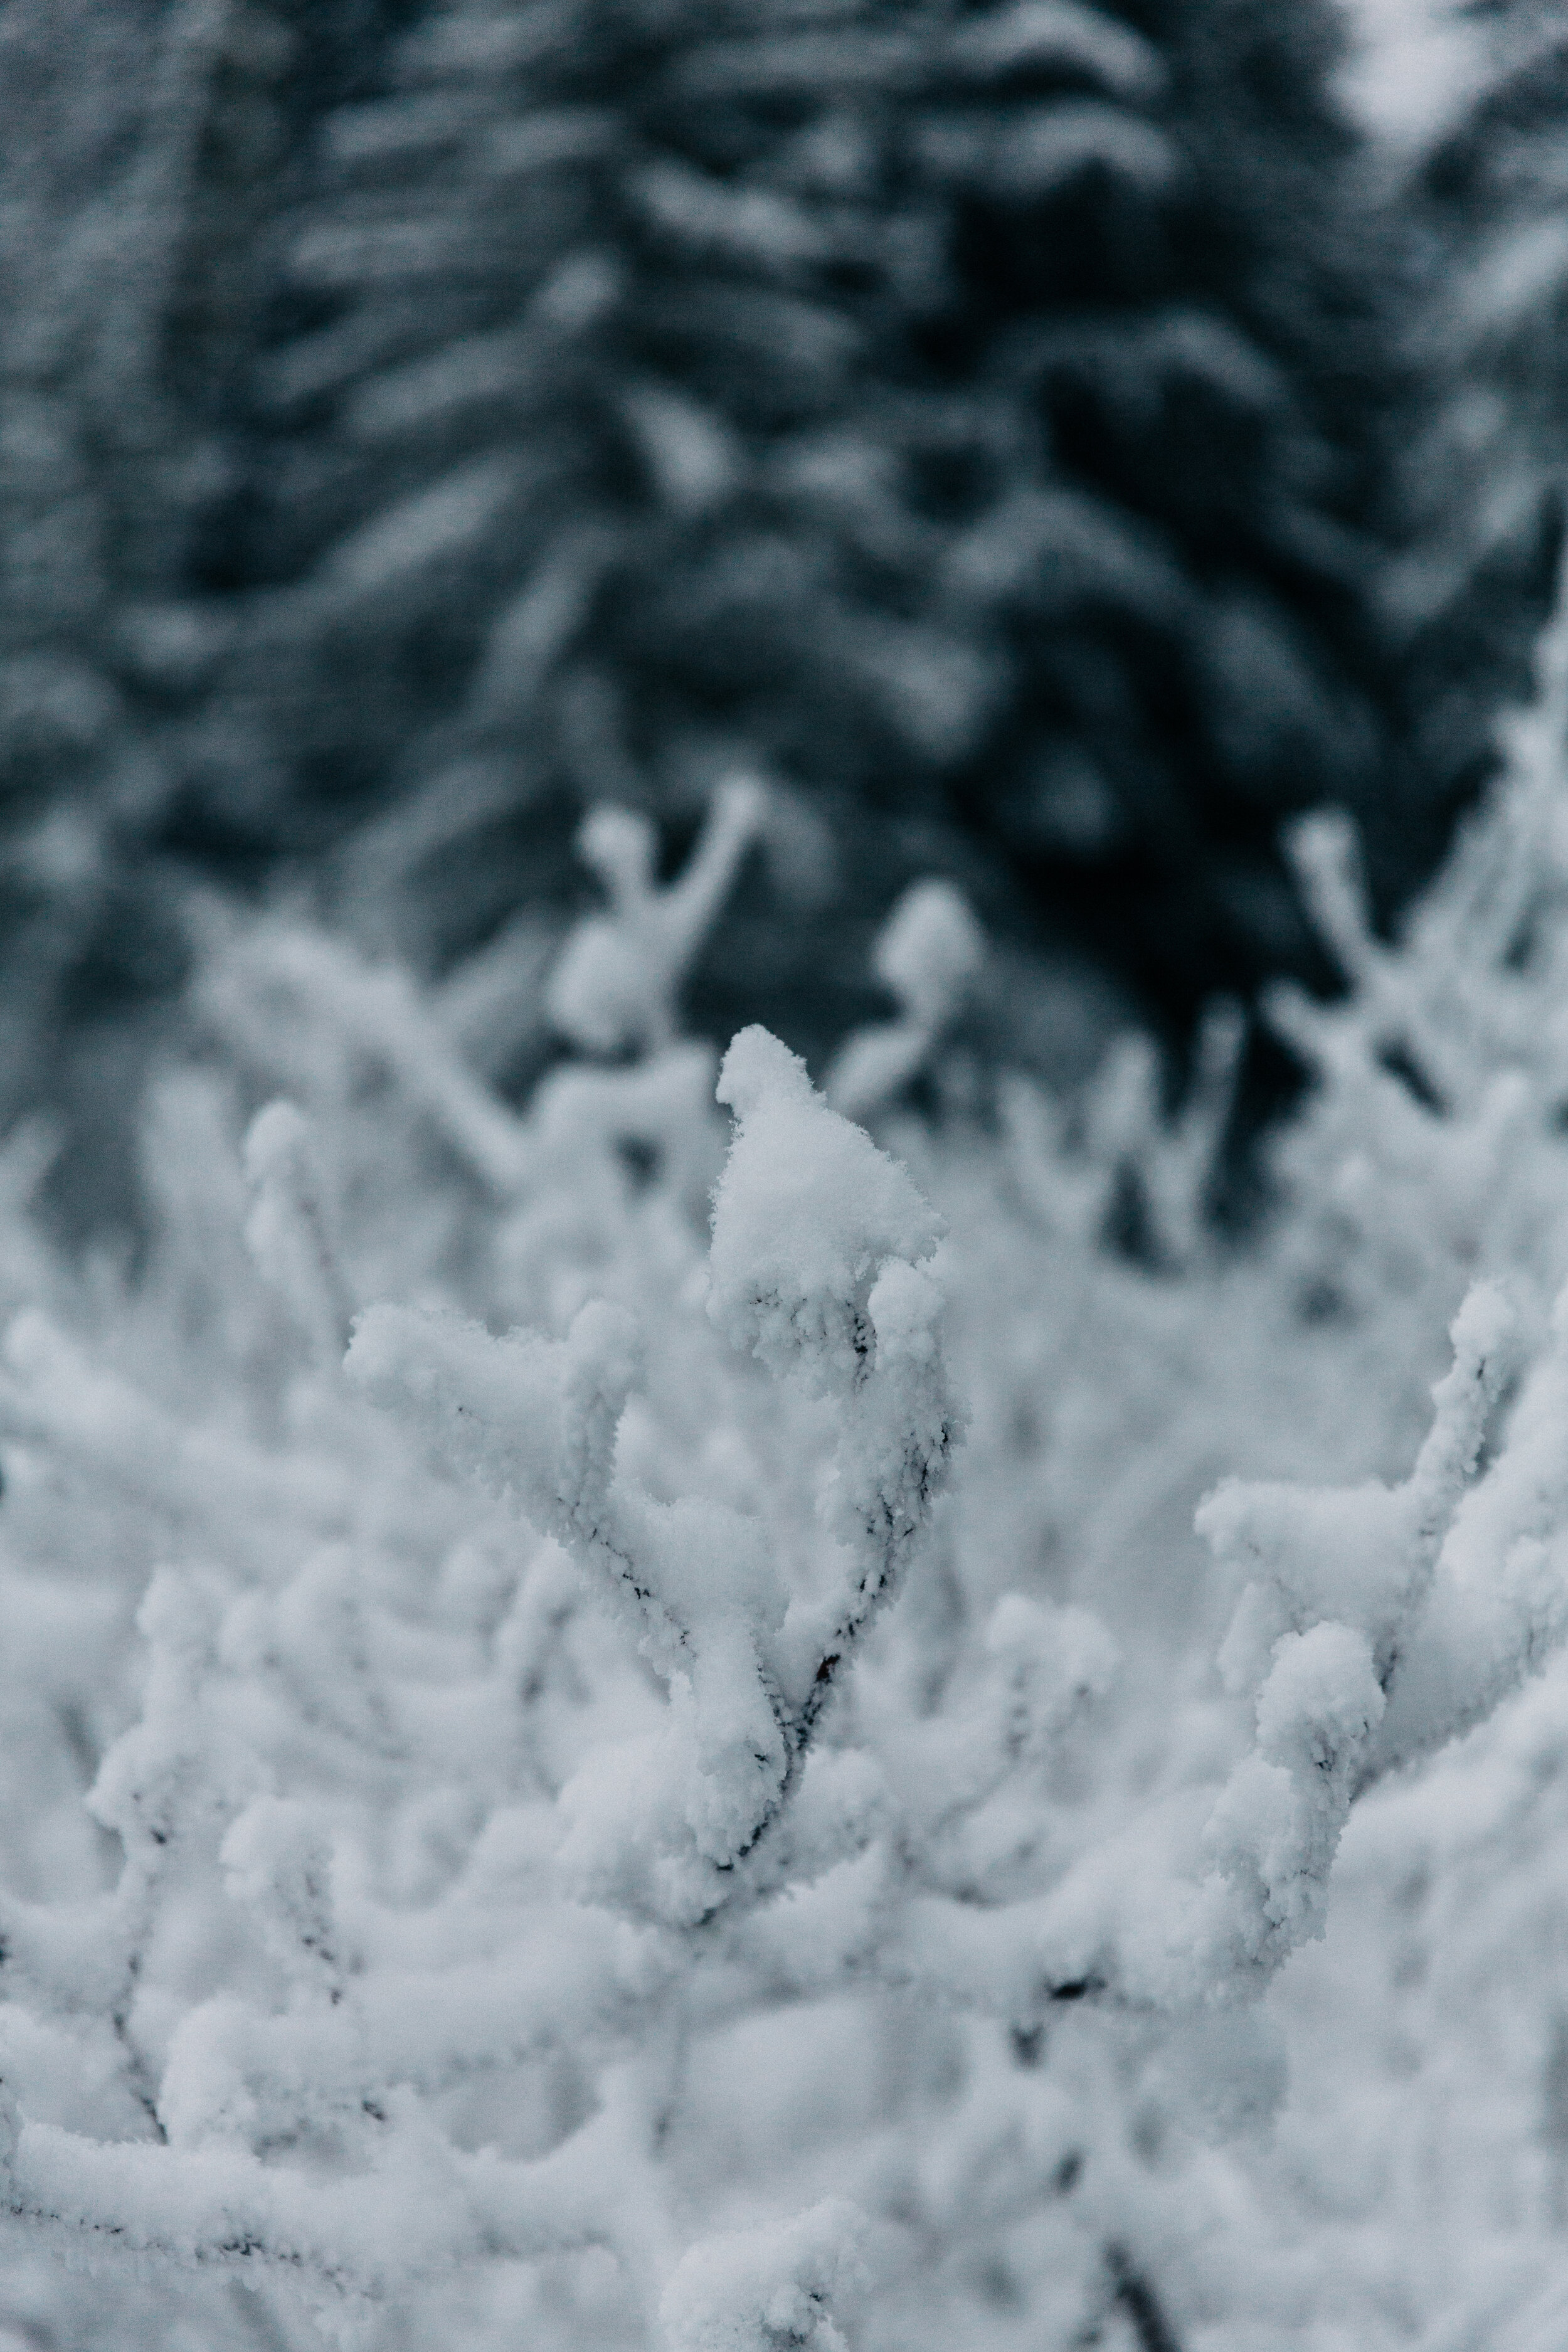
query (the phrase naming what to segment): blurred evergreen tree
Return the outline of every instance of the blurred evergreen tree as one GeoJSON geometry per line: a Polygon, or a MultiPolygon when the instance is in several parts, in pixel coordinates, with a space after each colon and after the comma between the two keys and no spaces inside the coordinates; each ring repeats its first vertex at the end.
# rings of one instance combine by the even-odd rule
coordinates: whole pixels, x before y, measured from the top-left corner
{"type": "Polygon", "coordinates": [[[155,848],[184,780],[177,743],[189,708],[211,690],[231,618],[220,602],[193,591],[192,561],[205,520],[236,478],[234,439],[217,389],[249,364],[258,327],[256,245],[292,148],[310,128],[301,58],[321,66],[346,0],[325,0],[312,16],[287,0],[0,0],[0,1120],[64,1093],[89,1129],[124,1101],[125,1066],[136,1058],[139,1016],[167,1003],[185,963],[177,875],[155,848]]]}
{"type": "Polygon", "coordinates": [[[777,786],[769,843],[696,988],[712,1026],[759,1012],[814,1052],[865,1010],[869,934],[912,874],[952,873],[1004,939],[1077,942],[1175,1024],[1210,991],[1312,956],[1274,841],[1285,814],[1327,797],[1375,817],[1396,688],[1371,598],[1378,457],[1387,443],[1396,231],[1332,94],[1342,27],[1334,0],[0,0],[16,135],[4,160],[11,315],[26,323],[5,364],[5,860],[17,1051],[61,998],[79,1010],[158,994],[178,961],[170,874],[309,874],[361,929],[439,971],[484,940],[503,962],[541,951],[527,908],[562,907],[584,887],[570,845],[581,807],[606,796],[652,810],[679,858],[717,774],[750,765],[777,786]]]}
{"type": "Polygon", "coordinates": [[[1484,0],[1465,12],[1485,37],[1478,94],[1420,163],[1405,207],[1419,259],[1410,365],[1412,422],[1388,485],[1405,541],[1381,592],[1405,700],[1399,740],[1404,782],[1394,789],[1409,833],[1441,828],[1496,764],[1495,719],[1500,702],[1524,690],[1533,643],[1551,601],[1563,531],[1568,420],[1563,396],[1568,331],[1568,10],[1557,0],[1484,0]]]}
{"type": "Polygon", "coordinates": [[[1386,389],[1389,236],[1365,205],[1357,144],[1331,96],[1341,33],[1330,0],[1281,11],[1258,0],[775,1],[741,9],[705,0],[468,0],[393,22],[290,163],[260,243],[271,294],[262,347],[223,379],[231,444],[246,455],[192,551],[191,588],[229,614],[231,652],[178,740],[183,785],[167,838],[232,866],[335,850],[335,888],[361,923],[437,966],[500,926],[521,901],[571,894],[574,814],[604,795],[656,810],[678,855],[717,772],[754,765],[782,788],[767,866],[715,946],[703,999],[717,1024],[744,1005],[814,1045],[862,1010],[867,935],[911,873],[953,872],[1004,932],[1076,936],[1178,1021],[1204,992],[1310,955],[1273,840],[1282,815],[1324,796],[1363,806],[1375,795],[1385,710],[1363,518],[1386,389]]]}

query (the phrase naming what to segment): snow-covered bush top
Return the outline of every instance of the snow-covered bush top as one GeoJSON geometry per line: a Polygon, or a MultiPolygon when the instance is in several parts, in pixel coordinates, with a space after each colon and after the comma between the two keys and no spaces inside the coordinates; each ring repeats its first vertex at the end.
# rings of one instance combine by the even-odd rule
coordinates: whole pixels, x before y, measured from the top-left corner
{"type": "MultiPolygon", "coordinates": [[[[1542,856],[1558,758],[1542,711],[1519,728],[1500,804],[1403,944],[1372,941],[1331,835],[1304,852],[1354,987],[1337,1007],[1280,1009],[1316,1059],[1319,1088],[1279,1145],[1275,1221],[1245,1248],[1221,1249],[1205,1218],[1237,1031],[1216,1014],[1183,1109],[1164,1118],[1151,1055],[1129,1042],[1073,1112],[1019,1080],[998,1087],[994,1125],[901,1116],[897,1087],[929,1066],[978,943],[952,898],[900,910],[882,961],[921,1043],[872,1072],[877,1138],[846,1119],[776,1037],[746,1028],[722,1059],[668,1034],[682,957],[649,949],[647,893],[623,892],[556,967],[604,1006],[640,971],[643,1059],[557,1069],[520,1115],[460,1064],[437,999],[275,917],[214,939],[197,1000],[206,1044],[148,1103],[145,1264],[68,1270],[26,1219],[47,1146],[18,1136],[5,1165],[0,1739],[0,2221],[16,2258],[0,2319],[76,2344],[306,2342],[712,2347],[1068,2344],[1119,2315],[1142,2344],[1400,2343],[1491,2291],[1419,2235],[1443,2103],[1417,2087],[1346,2176],[1371,2237],[1324,2221],[1375,2088],[1399,2080],[1387,2023],[1417,1944],[1426,2057],[1487,2100],[1485,2261],[1541,2297],[1563,2102],[1555,1997],[1531,1960],[1501,2057],[1473,2022],[1476,1959],[1507,1931],[1485,1856],[1542,1856],[1529,1949],[1547,1953],[1568,1859],[1538,1797],[1556,1769],[1568,1591],[1560,1024],[1562,867],[1542,856]],[[923,998],[904,950],[929,933],[945,960],[923,998]]],[[[727,875],[752,815],[720,812],[727,875]]]]}

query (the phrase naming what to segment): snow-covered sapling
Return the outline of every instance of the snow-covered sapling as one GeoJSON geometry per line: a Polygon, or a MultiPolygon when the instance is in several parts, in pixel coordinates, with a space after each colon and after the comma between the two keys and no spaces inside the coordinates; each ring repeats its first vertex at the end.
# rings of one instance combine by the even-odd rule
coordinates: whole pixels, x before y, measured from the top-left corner
{"type": "Polygon", "coordinates": [[[638,1370],[638,1335],[626,1312],[599,1303],[584,1307],[564,1341],[519,1334],[498,1341],[478,1326],[385,1306],[363,1318],[347,1359],[348,1374],[370,1397],[410,1415],[459,1465],[559,1539],[620,1607],[672,1696],[668,1732],[638,1777],[638,1811],[624,1822],[628,1882],[645,1877],[650,1824],[663,1851],[657,1906],[671,1916],[702,1916],[719,1905],[789,1800],[832,1683],[877,1607],[893,1592],[946,1477],[959,1422],[942,1363],[940,1286],[928,1266],[942,1229],[904,1171],[823,1103],[798,1057],[755,1027],[735,1039],[721,1070],[718,1096],[736,1112],[736,1134],[715,1202],[708,1314],[730,1341],[833,1403],[838,1435],[820,1507],[833,1563],[816,1590],[794,1591],[768,1520],[706,1499],[659,1504],[616,1472],[616,1433],[638,1370]]]}

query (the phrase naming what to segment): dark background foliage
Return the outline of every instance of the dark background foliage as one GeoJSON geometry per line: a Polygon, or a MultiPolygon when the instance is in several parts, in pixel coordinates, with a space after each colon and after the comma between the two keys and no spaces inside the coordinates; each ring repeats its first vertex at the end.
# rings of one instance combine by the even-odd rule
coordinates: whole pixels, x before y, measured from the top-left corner
{"type": "Polygon", "coordinates": [[[1417,845],[1433,836],[1424,811],[1441,816],[1466,802],[1491,766],[1498,692],[1518,692],[1528,667],[1531,638],[1552,592],[1562,535],[1563,464],[1568,454],[1568,414],[1563,404],[1564,331],[1568,325],[1568,18],[1560,7],[1484,3],[1466,12],[1486,38],[1487,70],[1476,97],[1425,156],[1402,205],[1415,298],[1407,307],[1408,389],[1386,491],[1399,541],[1380,580],[1380,600],[1400,669],[1404,719],[1398,746],[1417,845]]]}
{"type": "MultiPolygon", "coordinates": [[[[867,942],[901,886],[931,870],[958,877],[1000,944],[992,1041],[1023,1060],[1062,1059],[1067,995],[1020,975],[1077,973],[1080,1001],[1132,1003],[1179,1039],[1203,998],[1286,968],[1326,982],[1278,846],[1282,820],[1325,801],[1355,813],[1385,914],[1427,869],[1485,766],[1497,698],[1514,685],[1553,562],[1564,50],[1540,11],[1500,17],[1493,83],[1408,182],[1369,148],[1335,94],[1346,35],[1334,0],[7,0],[0,8],[5,299],[0,683],[7,1103],[38,1090],[38,1038],[77,1042],[48,1066],[101,1072],[178,986],[186,885],[303,889],[365,940],[444,974],[477,951],[525,964],[586,888],[570,845],[582,807],[605,797],[649,809],[678,861],[718,775],[748,765],[776,786],[771,834],[696,982],[694,1013],[715,1029],[759,1013],[815,1055],[869,1006],[867,942]]],[[[485,1055],[521,1086],[542,1047],[522,1014],[485,1055]]]]}

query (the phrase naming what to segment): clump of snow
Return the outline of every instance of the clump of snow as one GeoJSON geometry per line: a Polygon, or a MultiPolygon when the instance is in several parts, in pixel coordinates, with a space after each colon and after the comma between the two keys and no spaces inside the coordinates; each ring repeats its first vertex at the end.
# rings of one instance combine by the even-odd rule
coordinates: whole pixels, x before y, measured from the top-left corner
{"type": "Polygon", "coordinates": [[[857,1031],[844,1045],[829,1071],[825,1088],[831,1104],[851,1117],[863,1116],[897,1095],[928,1063],[963,1006],[966,993],[984,963],[984,938],[966,901],[954,887],[940,880],[916,883],[902,896],[875,944],[872,961],[877,975],[900,1003],[900,1019],[857,1031]]]}
{"type": "Polygon", "coordinates": [[[840,2200],[826,2200],[782,2226],[741,2231],[704,2242],[683,2257],[662,2295],[659,2315],[671,2352],[778,2352],[781,2347],[800,2345],[812,2352],[841,2352],[846,2341],[833,2317],[833,2305],[841,2295],[868,2283],[859,2247],[865,2230],[860,2215],[840,2200]]]}
{"type": "Polygon", "coordinates": [[[832,1111],[812,1086],[804,1063],[765,1031],[752,1026],[733,1040],[720,1071],[717,1099],[733,1108],[738,1125],[731,1157],[715,1195],[709,1299],[709,1316],[736,1347],[750,1348],[773,1370],[795,1370],[821,1381],[851,1379],[868,1354],[867,1318],[872,1286],[890,1261],[913,1266],[931,1257],[944,1223],[921,1198],[906,1171],[875,1147],[866,1134],[832,1111]]]}
{"type": "Polygon", "coordinates": [[[571,934],[546,985],[545,1006],[558,1032],[582,1051],[610,1054],[629,1048],[646,1051],[668,1043],[676,1033],[676,993],[750,845],[762,831],[766,811],[764,790],[751,779],[735,778],[715,793],[703,834],[680,879],[664,887],[655,878],[657,839],[651,822],[639,813],[607,806],[594,810],[584,821],[578,837],[579,851],[605,889],[608,910],[584,918],[571,934]]]}

